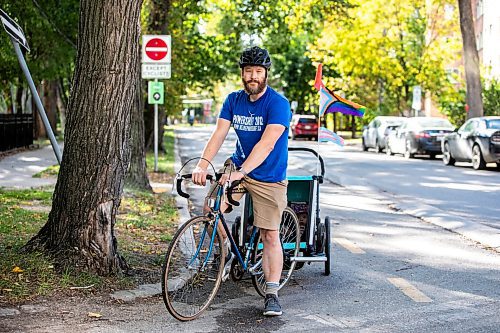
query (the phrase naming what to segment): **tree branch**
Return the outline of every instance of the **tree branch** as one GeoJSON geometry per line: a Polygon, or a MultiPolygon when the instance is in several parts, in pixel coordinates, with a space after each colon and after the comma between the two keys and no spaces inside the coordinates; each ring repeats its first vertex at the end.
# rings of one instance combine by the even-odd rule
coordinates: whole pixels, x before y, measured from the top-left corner
{"type": "Polygon", "coordinates": [[[38,0],[32,0],[33,3],[40,13],[47,21],[60,36],[69,44],[76,50],[77,49],[77,45],[73,42],[71,38],[66,35],[50,20],[48,16],[43,10],[37,1],[38,0]]]}

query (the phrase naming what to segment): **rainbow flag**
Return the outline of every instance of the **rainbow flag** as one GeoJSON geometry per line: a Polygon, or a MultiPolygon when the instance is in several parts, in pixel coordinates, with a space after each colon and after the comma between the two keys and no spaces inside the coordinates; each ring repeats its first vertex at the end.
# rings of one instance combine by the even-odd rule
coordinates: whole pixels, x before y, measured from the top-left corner
{"type": "Polygon", "coordinates": [[[359,104],[350,101],[339,96],[328,89],[324,84],[322,80],[322,64],[319,64],[318,67],[315,80],[315,88],[319,91],[320,97],[320,106],[319,115],[320,117],[327,113],[339,112],[346,115],[352,115],[360,117],[364,117],[365,107],[359,104]]]}
{"type": "Polygon", "coordinates": [[[335,133],[331,131],[324,127],[320,127],[320,128],[318,132],[319,142],[332,142],[342,147],[344,146],[344,139],[335,133]]]}

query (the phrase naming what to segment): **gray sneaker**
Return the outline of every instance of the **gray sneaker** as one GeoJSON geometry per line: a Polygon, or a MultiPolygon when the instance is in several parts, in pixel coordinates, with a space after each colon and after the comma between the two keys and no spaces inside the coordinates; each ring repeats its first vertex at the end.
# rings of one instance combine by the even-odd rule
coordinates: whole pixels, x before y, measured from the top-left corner
{"type": "Polygon", "coordinates": [[[222,276],[222,282],[223,282],[227,281],[230,275],[231,265],[232,262],[235,256],[232,252],[230,252],[226,255],[225,260],[224,268],[222,276]]]}
{"type": "Polygon", "coordinates": [[[265,299],[265,306],[264,310],[263,315],[268,316],[277,316],[282,315],[282,309],[281,307],[277,296],[273,294],[266,294],[265,299]]]}

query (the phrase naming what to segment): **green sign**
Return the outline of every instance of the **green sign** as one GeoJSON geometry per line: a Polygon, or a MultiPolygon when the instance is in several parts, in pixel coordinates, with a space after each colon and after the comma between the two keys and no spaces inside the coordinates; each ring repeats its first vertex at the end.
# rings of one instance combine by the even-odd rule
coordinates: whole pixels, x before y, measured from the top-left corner
{"type": "Polygon", "coordinates": [[[151,104],[164,104],[164,83],[162,82],[149,81],[148,84],[148,103],[151,104]]]}

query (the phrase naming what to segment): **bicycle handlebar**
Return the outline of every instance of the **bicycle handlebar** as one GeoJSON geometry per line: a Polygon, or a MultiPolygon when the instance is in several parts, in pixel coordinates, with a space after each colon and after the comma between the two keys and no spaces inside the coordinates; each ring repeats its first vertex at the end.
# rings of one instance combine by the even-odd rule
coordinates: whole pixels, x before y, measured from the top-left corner
{"type": "MultiPolygon", "coordinates": [[[[192,178],[192,174],[186,174],[182,175],[178,178],[176,183],[177,193],[181,196],[185,198],[189,198],[191,196],[183,191],[182,190],[181,183],[186,179],[190,179],[192,178]]],[[[212,180],[213,179],[213,175],[207,175],[206,179],[208,180],[212,180]]],[[[220,176],[218,177],[216,177],[216,179],[220,178],[220,176]]]]}
{"type": "Polygon", "coordinates": [[[232,190],[242,182],[242,180],[236,180],[238,181],[233,181],[229,187],[227,189],[227,199],[230,204],[234,206],[238,206],[241,204],[237,201],[233,200],[232,195],[232,190]]]}
{"type": "MultiPolygon", "coordinates": [[[[181,185],[184,180],[192,178],[192,174],[184,174],[186,175],[182,175],[178,178],[176,183],[177,193],[181,196],[185,198],[189,198],[191,196],[190,195],[184,192],[181,185]]],[[[241,183],[241,180],[236,180],[238,181],[233,181],[231,184],[227,189],[227,198],[229,203],[234,206],[239,206],[239,202],[232,199],[232,190],[241,183]]],[[[214,177],[215,176],[208,174],[210,175],[207,175],[206,179],[211,181],[214,177]]],[[[221,178],[222,174],[217,173],[215,177],[217,181],[221,178]]]]}

